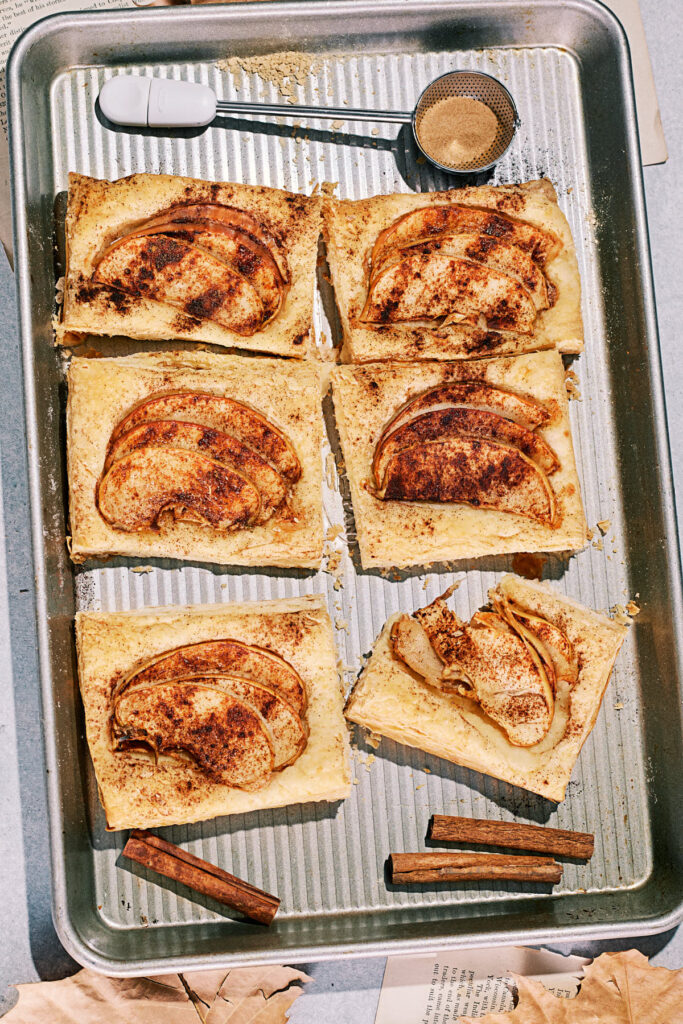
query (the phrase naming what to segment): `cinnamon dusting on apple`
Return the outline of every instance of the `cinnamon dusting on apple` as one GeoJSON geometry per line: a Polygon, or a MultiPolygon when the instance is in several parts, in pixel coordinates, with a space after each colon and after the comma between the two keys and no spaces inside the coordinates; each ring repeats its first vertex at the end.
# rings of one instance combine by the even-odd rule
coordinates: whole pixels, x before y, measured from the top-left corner
{"type": "Polygon", "coordinates": [[[487,331],[506,331],[530,335],[535,332],[538,315],[555,304],[558,296],[557,287],[547,276],[546,267],[562,250],[562,242],[554,233],[496,211],[452,203],[419,208],[401,216],[378,235],[369,258],[370,268],[368,294],[358,322],[381,326],[395,323],[420,322],[443,328],[452,323],[466,324],[486,335],[487,331]]]}
{"type": "Polygon", "coordinates": [[[214,782],[243,789],[262,789],[276,772],[295,762],[305,748],[308,738],[306,685],[292,665],[272,651],[230,639],[208,641],[166,651],[136,668],[116,684],[112,696],[111,738],[115,750],[138,748],[187,761],[214,782]]]}
{"type": "Polygon", "coordinates": [[[551,422],[552,412],[534,398],[478,381],[444,383],[412,397],[392,418],[382,432],[375,449],[372,465],[373,481],[365,487],[379,499],[385,501],[412,501],[464,503],[475,507],[520,515],[554,527],[558,518],[558,504],[549,478],[561,468],[557,455],[536,428],[551,422]]]}
{"type": "Polygon", "coordinates": [[[277,514],[283,522],[294,517],[290,502],[291,491],[302,473],[298,456],[286,436],[255,409],[228,397],[191,392],[175,392],[153,395],[130,411],[112,432],[96,498],[101,516],[115,528],[128,532],[162,529],[169,518],[222,530],[244,529],[265,523],[277,514]]]}
{"type": "Polygon", "coordinates": [[[151,299],[177,308],[182,315],[198,321],[213,321],[244,336],[249,336],[262,329],[277,316],[286,298],[289,286],[289,270],[280,239],[264,222],[246,211],[215,203],[195,204],[171,208],[144,222],[113,241],[99,257],[92,280],[111,289],[114,296],[151,299]]]}
{"type": "Polygon", "coordinates": [[[410,616],[402,615],[392,626],[391,639],[394,654],[428,684],[455,698],[472,702],[505,733],[512,746],[533,747],[546,737],[554,720],[556,693],[576,684],[579,670],[578,661],[571,641],[559,626],[516,605],[505,596],[493,593],[490,608],[476,613],[468,623],[462,622],[446,604],[445,595],[410,616]]]}

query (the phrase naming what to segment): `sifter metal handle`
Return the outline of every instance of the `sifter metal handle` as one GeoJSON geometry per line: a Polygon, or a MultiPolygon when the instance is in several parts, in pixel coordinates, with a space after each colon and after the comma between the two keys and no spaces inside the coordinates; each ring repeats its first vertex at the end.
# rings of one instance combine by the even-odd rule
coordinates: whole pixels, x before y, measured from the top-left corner
{"type": "Polygon", "coordinates": [[[290,116],[295,115],[307,118],[335,119],[405,123],[411,123],[412,112],[385,111],[305,106],[293,104],[270,104],[239,101],[218,101],[213,90],[209,87],[198,83],[140,76],[118,75],[106,82],[100,91],[99,101],[102,112],[111,122],[122,125],[146,127],[204,127],[214,120],[216,113],[231,114],[290,116]]]}
{"type": "Polygon", "coordinates": [[[412,119],[412,112],[394,111],[382,111],[353,108],[312,107],[294,104],[273,104],[231,101],[217,101],[217,113],[239,113],[255,115],[294,115],[310,118],[397,123],[410,123],[412,119]]]}

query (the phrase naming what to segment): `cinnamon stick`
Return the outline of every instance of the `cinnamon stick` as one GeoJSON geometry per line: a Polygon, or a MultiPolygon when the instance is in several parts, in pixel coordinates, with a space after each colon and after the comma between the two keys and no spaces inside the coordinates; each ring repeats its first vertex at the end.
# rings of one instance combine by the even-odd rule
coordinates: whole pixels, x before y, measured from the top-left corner
{"type": "Polygon", "coordinates": [[[149,832],[135,829],[131,833],[123,851],[124,856],[152,870],[236,910],[249,919],[268,926],[275,916],[280,904],[280,900],[214,865],[193,855],[149,832]]]}
{"type": "Polygon", "coordinates": [[[430,822],[427,838],[442,841],[451,841],[481,845],[501,846],[581,859],[590,859],[594,851],[594,838],[593,834],[526,824],[442,815],[434,815],[430,822]]]}
{"type": "Polygon", "coordinates": [[[521,882],[535,882],[558,883],[562,874],[562,866],[551,858],[541,857],[483,853],[430,852],[419,853],[395,853],[390,855],[391,878],[393,883],[453,882],[487,880],[505,880],[521,882]]]}

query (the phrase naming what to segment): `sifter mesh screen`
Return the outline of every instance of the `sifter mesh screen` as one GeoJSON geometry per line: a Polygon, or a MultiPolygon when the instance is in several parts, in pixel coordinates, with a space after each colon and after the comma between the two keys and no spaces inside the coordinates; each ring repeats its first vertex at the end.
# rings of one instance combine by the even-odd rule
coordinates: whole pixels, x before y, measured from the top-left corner
{"type": "Polygon", "coordinates": [[[513,100],[505,87],[491,76],[482,73],[457,71],[440,76],[425,89],[416,106],[413,121],[416,139],[425,156],[438,166],[447,170],[470,171],[484,170],[493,164],[504,154],[511,142],[517,126],[517,115],[513,100]],[[498,129],[491,145],[474,159],[458,165],[441,162],[437,154],[426,147],[420,133],[420,129],[424,115],[437,103],[452,97],[465,97],[477,100],[485,104],[493,111],[498,121],[498,129]]]}

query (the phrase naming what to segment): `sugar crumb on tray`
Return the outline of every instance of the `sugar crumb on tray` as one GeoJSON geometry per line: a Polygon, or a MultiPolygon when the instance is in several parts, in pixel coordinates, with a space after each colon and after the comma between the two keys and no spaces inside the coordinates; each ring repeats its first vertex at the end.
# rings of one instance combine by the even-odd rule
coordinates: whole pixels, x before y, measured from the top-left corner
{"type": "Polygon", "coordinates": [[[232,57],[216,61],[216,67],[232,75],[238,89],[242,88],[244,77],[254,74],[263,80],[273,84],[281,96],[293,102],[297,99],[296,86],[304,86],[308,81],[310,76],[318,72],[324,63],[322,56],[304,52],[280,51],[274,53],[259,55],[232,57]]]}

